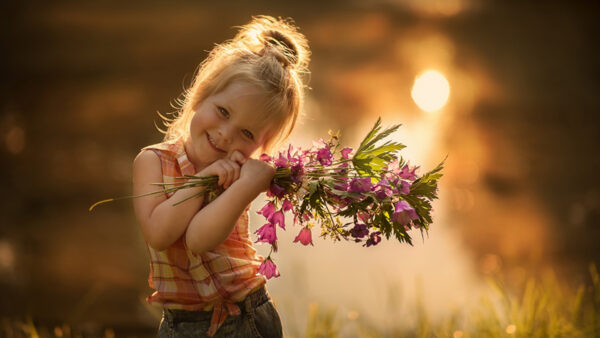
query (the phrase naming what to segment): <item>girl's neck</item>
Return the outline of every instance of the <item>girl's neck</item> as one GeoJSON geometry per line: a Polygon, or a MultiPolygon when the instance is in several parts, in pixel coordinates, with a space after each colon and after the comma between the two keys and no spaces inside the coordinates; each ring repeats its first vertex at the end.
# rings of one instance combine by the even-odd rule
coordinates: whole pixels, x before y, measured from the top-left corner
{"type": "Polygon", "coordinates": [[[196,173],[200,171],[209,165],[209,163],[203,163],[196,159],[193,151],[189,151],[192,149],[192,145],[190,143],[190,139],[189,135],[183,138],[183,140],[184,150],[186,154],[188,160],[194,167],[196,173]]]}

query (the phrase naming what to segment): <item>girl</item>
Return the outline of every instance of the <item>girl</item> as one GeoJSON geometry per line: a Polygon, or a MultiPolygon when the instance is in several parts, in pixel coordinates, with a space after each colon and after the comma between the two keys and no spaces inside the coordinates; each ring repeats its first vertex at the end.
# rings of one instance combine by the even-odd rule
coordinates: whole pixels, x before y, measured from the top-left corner
{"type": "Polygon", "coordinates": [[[259,151],[267,151],[291,133],[303,102],[303,85],[301,75],[306,72],[309,56],[307,41],[291,23],[260,15],[241,28],[234,39],[216,46],[201,65],[175,119],[168,121],[164,142],[143,148],[134,161],[133,192],[136,196],[156,190],[155,182],[179,183],[178,177],[185,175],[216,176],[224,191],[210,202],[206,193],[203,198],[194,198],[175,206],[173,204],[201,191],[203,188],[184,189],[167,195],[153,195],[133,200],[135,212],[151,258],[149,284],[156,291],[147,299],[149,303],[163,307],[163,314],[158,333],[159,337],[208,336],[231,337],[282,337],[282,328],[280,318],[265,288],[266,278],[257,273],[263,257],[257,255],[248,232],[248,210],[250,202],[268,188],[275,171],[273,167],[250,156],[259,151]]]}

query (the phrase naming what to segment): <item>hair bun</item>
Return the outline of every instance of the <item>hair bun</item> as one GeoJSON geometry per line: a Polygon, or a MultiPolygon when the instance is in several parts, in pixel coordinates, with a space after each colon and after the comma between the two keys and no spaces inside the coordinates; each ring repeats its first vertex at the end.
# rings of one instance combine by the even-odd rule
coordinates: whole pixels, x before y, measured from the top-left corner
{"type": "Polygon", "coordinates": [[[253,17],[251,22],[246,25],[242,26],[240,31],[234,40],[242,43],[255,53],[260,55],[271,54],[285,67],[291,67],[300,72],[307,72],[310,53],[307,40],[303,34],[299,32],[292,19],[276,19],[270,16],[261,15],[253,17]]]}
{"type": "Polygon", "coordinates": [[[279,51],[284,56],[280,60],[286,65],[296,65],[298,62],[298,51],[292,40],[282,33],[282,32],[274,30],[267,30],[262,33],[262,37],[267,45],[268,44],[280,50],[279,51]]]}

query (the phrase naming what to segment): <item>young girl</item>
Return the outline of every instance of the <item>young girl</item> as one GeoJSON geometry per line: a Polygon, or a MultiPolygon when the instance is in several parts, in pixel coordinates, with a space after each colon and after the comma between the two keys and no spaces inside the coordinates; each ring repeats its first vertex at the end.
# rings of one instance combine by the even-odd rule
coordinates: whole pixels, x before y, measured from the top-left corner
{"type": "Polygon", "coordinates": [[[241,28],[234,39],[216,46],[199,68],[192,85],[185,93],[185,99],[176,118],[168,122],[164,142],[143,148],[134,161],[133,188],[135,195],[156,191],[155,182],[178,183],[183,175],[218,176],[218,182],[225,190],[211,202],[206,193],[203,198],[193,198],[175,206],[173,204],[204,190],[200,188],[185,189],[166,195],[153,195],[133,200],[135,213],[148,248],[150,259],[149,285],[157,291],[147,298],[149,303],[163,307],[163,315],[158,332],[159,337],[237,336],[244,337],[282,337],[282,328],[280,318],[265,288],[266,278],[257,272],[263,258],[255,253],[248,231],[248,210],[250,202],[268,188],[275,171],[273,167],[250,156],[260,151],[266,151],[289,135],[294,126],[303,102],[303,84],[300,76],[306,72],[309,56],[306,39],[291,23],[260,15],[241,28]]]}

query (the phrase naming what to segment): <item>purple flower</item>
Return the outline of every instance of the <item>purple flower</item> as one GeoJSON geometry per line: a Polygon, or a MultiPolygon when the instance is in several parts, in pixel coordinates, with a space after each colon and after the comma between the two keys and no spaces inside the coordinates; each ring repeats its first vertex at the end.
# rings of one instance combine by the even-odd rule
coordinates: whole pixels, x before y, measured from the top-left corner
{"type": "Polygon", "coordinates": [[[261,210],[257,211],[257,214],[261,214],[262,215],[268,220],[270,219],[272,215],[275,211],[276,210],[274,205],[272,202],[268,202],[261,210]]]}
{"type": "Polygon", "coordinates": [[[383,173],[381,176],[381,179],[385,179],[389,182],[392,187],[395,187],[398,183],[400,179],[398,175],[396,173],[388,172],[387,173],[383,173]]]}
{"type": "Polygon", "coordinates": [[[359,193],[366,192],[371,190],[373,186],[371,182],[371,178],[369,177],[366,177],[362,178],[354,178],[350,184],[350,189],[347,191],[359,193]]]}
{"type": "Polygon", "coordinates": [[[259,158],[261,161],[265,161],[266,162],[271,161],[271,156],[267,155],[269,154],[264,153],[262,154],[261,154],[259,158]]]}
{"type": "Polygon", "coordinates": [[[275,196],[279,198],[283,198],[285,191],[282,187],[274,183],[271,183],[270,188],[267,192],[267,196],[271,197],[275,196]]]}
{"type": "Polygon", "coordinates": [[[353,151],[352,148],[343,148],[341,152],[342,156],[342,158],[348,160],[349,158],[349,154],[353,151]]]}
{"type": "Polygon", "coordinates": [[[278,211],[273,214],[269,220],[269,221],[273,223],[273,225],[278,225],[283,229],[285,230],[285,217],[282,211],[278,211]]]}
{"type": "Polygon", "coordinates": [[[408,195],[410,192],[410,188],[411,184],[409,182],[402,180],[401,183],[400,192],[405,195],[408,195]]]}
{"type": "Polygon", "coordinates": [[[273,243],[277,240],[276,231],[276,227],[273,225],[275,224],[267,223],[261,227],[254,232],[259,236],[255,243],[258,242],[264,242],[272,244],[273,243]]]}
{"type": "Polygon", "coordinates": [[[273,277],[279,277],[280,275],[275,264],[273,262],[270,257],[267,257],[262,263],[257,272],[263,275],[268,279],[272,278],[273,277]]]}
{"type": "Polygon", "coordinates": [[[362,224],[355,224],[354,228],[350,230],[351,235],[356,238],[362,238],[368,235],[369,233],[367,227],[367,226],[368,225],[360,223],[362,224]]]}
{"type": "Polygon", "coordinates": [[[302,164],[302,158],[301,154],[298,153],[298,151],[293,152],[293,148],[291,144],[290,144],[287,151],[287,157],[289,162],[293,164],[302,164]]]}
{"type": "Polygon", "coordinates": [[[274,165],[275,164],[277,168],[284,168],[288,166],[288,161],[286,158],[285,159],[281,153],[280,153],[278,158],[274,161],[274,165]]]}
{"type": "Polygon", "coordinates": [[[409,166],[407,165],[405,165],[400,172],[399,175],[402,178],[414,181],[416,178],[415,171],[420,167],[413,167],[412,170],[409,170],[409,166]]]}
{"type": "Polygon", "coordinates": [[[304,167],[302,161],[298,159],[298,162],[291,167],[291,177],[290,177],[293,182],[300,182],[304,173],[304,167]]]}
{"type": "Polygon", "coordinates": [[[359,211],[358,214],[358,218],[362,221],[366,223],[370,217],[370,216],[367,212],[363,211],[359,211]]]}
{"type": "Polygon", "coordinates": [[[308,227],[304,227],[295,238],[294,242],[300,241],[303,245],[307,245],[309,244],[314,246],[312,240],[311,235],[311,231],[308,227]]]}
{"type": "Polygon", "coordinates": [[[282,206],[282,210],[284,211],[288,211],[292,209],[293,209],[293,207],[292,203],[288,200],[287,199],[283,201],[282,206]]]}
{"type": "Polygon", "coordinates": [[[325,166],[330,165],[332,164],[332,160],[333,156],[329,148],[329,146],[325,146],[325,147],[318,150],[317,154],[317,158],[320,163],[325,166]]]}
{"type": "Polygon", "coordinates": [[[375,188],[375,190],[377,197],[381,199],[385,199],[386,197],[390,197],[394,194],[393,193],[392,189],[387,179],[381,179],[377,184],[375,188]]]}
{"type": "Polygon", "coordinates": [[[362,245],[367,247],[376,245],[381,241],[381,237],[380,236],[381,232],[378,231],[376,232],[371,233],[369,238],[365,244],[366,245],[362,245]]]}
{"type": "Polygon", "coordinates": [[[395,211],[392,216],[392,220],[399,224],[404,225],[408,224],[412,220],[419,218],[415,211],[406,201],[402,200],[395,204],[395,211]]]}
{"type": "Polygon", "coordinates": [[[348,191],[349,187],[349,185],[346,177],[340,177],[335,179],[335,182],[333,186],[334,189],[342,191],[348,191]]]}

